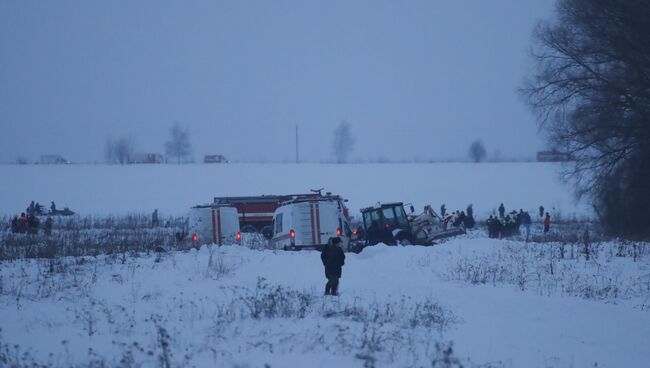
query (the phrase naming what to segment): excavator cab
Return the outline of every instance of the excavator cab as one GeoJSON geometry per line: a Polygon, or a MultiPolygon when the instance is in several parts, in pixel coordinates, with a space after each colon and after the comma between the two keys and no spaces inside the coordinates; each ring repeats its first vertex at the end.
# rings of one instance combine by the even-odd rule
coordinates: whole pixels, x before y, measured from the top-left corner
{"type": "Polygon", "coordinates": [[[403,203],[390,203],[379,206],[366,208],[361,210],[363,217],[365,230],[369,228],[373,221],[377,221],[382,226],[390,229],[391,230],[397,229],[410,230],[410,225],[402,204],[403,203]]]}
{"type": "Polygon", "coordinates": [[[395,237],[398,234],[411,234],[411,225],[404,209],[403,203],[398,202],[396,203],[386,203],[372,207],[365,208],[361,210],[365,230],[367,231],[373,222],[376,221],[381,226],[391,231],[395,237]]]}

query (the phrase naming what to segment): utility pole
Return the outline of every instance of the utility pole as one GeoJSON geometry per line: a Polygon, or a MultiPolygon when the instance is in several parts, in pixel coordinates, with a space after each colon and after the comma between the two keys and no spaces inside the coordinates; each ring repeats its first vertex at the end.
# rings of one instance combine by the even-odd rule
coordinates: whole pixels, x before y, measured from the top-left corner
{"type": "Polygon", "coordinates": [[[295,157],[296,163],[299,163],[299,149],[298,130],[298,126],[296,123],[295,132],[295,157]]]}

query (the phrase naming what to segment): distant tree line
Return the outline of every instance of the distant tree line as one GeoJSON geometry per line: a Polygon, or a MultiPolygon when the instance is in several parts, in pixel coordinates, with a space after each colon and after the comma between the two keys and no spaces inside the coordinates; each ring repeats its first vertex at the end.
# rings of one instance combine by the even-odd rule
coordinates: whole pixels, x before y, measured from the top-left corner
{"type": "MultiPolygon", "coordinates": [[[[172,159],[178,164],[190,162],[192,158],[192,148],[189,137],[189,129],[183,127],[178,123],[174,123],[170,129],[170,138],[164,145],[167,156],[172,159]]],[[[117,138],[108,138],[105,145],[105,158],[107,163],[114,164],[120,164],[122,165],[132,163],[136,152],[134,140],[130,137],[121,137],[117,138]]]]}

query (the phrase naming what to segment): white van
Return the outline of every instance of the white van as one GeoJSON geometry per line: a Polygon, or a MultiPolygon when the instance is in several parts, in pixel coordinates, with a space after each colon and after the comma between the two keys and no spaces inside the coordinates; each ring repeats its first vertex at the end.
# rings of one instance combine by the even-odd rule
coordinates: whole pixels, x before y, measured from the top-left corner
{"type": "Polygon", "coordinates": [[[275,249],[294,250],[311,248],[319,250],[333,237],[340,237],[342,241],[341,247],[345,250],[349,250],[351,232],[348,220],[345,216],[342,202],[330,200],[312,200],[310,201],[298,201],[285,203],[276,209],[273,218],[273,235],[270,241],[270,247],[275,249]]]}
{"type": "Polygon", "coordinates": [[[238,214],[237,209],[233,207],[214,205],[209,204],[192,207],[189,214],[189,228],[192,241],[194,245],[213,244],[222,245],[239,244],[241,239],[238,214]]]}

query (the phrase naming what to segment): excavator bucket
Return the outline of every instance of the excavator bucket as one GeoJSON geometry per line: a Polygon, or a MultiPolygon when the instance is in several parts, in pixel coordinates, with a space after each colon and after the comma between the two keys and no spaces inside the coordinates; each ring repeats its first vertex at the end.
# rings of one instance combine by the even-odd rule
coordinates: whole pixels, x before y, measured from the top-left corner
{"type": "Polygon", "coordinates": [[[467,232],[462,228],[453,228],[451,229],[445,230],[438,232],[430,234],[429,240],[433,241],[456,236],[463,235],[467,232]]]}

